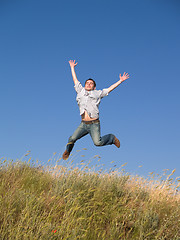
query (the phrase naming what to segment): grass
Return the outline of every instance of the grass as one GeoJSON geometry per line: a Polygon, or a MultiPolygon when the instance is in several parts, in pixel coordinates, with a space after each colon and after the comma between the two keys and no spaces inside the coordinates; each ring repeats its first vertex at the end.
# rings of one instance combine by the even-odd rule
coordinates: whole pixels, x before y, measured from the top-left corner
{"type": "Polygon", "coordinates": [[[19,240],[23,239],[42,240],[58,239],[69,240],[79,239],[86,240],[116,240],[118,239],[127,240],[131,239],[136,240],[154,239],[175,240],[180,240],[180,195],[178,190],[179,186],[178,178],[174,181],[172,178],[173,172],[164,179],[162,177],[156,178],[152,172],[152,177],[147,179],[137,176],[131,176],[123,171],[119,171],[107,173],[103,172],[94,172],[82,163],[81,168],[77,167],[63,166],[59,163],[54,167],[48,166],[44,167],[30,162],[26,163],[21,161],[8,161],[1,159],[0,176],[0,239],[4,240],[15,239],[19,240]]]}

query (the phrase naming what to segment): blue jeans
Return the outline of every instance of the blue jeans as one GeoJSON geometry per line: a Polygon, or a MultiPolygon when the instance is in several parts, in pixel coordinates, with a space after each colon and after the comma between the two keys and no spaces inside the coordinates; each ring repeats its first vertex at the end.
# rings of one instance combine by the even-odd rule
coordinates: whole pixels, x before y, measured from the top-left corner
{"type": "Polygon", "coordinates": [[[114,143],[114,138],[116,137],[112,134],[108,134],[104,136],[101,137],[100,134],[100,122],[93,123],[91,124],[87,124],[83,122],[81,122],[81,123],[77,129],[75,131],[72,136],[69,137],[68,143],[66,149],[69,153],[71,152],[74,146],[74,143],[79,139],[83,137],[89,133],[93,141],[95,146],[99,146],[110,145],[114,143]]]}

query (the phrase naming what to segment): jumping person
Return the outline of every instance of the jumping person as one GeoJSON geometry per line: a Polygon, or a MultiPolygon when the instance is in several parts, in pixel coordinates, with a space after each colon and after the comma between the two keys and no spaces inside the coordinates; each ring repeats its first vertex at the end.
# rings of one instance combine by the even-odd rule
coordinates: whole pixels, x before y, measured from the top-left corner
{"type": "Polygon", "coordinates": [[[96,83],[93,79],[89,78],[85,83],[85,87],[83,87],[77,78],[75,71],[75,67],[77,64],[77,62],[70,60],[69,62],[71,69],[72,76],[75,86],[74,86],[77,93],[77,98],[76,98],[79,108],[82,121],[79,126],[75,131],[72,136],[70,136],[67,144],[66,149],[62,156],[64,160],[67,160],[73,148],[76,141],[89,133],[95,145],[98,146],[110,145],[114,144],[118,149],[120,146],[120,142],[115,135],[111,134],[106,135],[101,137],[100,132],[99,109],[98,109],[101,99],[107,95],[124,81],[129,78],[129,73],[124,73],[121,77],[121,73],[119,76],[119,81],[112,85],[108,88],[101,90],[96,90],[96,83]]]}

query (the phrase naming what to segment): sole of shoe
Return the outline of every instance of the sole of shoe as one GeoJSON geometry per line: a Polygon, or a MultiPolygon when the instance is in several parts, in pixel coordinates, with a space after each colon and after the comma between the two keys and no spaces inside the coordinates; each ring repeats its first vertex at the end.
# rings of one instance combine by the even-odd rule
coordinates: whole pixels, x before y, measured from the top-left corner
{"type": "Polygon", "coordinates": [[[70,153],[69,153],[66,151],[65,151],[62,157],[64,159],[62,160],[67,160],[69,157],[70,153]]]}

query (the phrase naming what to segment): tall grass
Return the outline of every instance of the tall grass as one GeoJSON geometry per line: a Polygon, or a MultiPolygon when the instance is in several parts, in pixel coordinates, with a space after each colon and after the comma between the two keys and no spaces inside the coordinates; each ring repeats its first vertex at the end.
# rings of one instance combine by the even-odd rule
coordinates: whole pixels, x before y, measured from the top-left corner
{"type": "Polygon", "coordinates": [[[63,166],[59,164],[54,167],[44,167],[31,163],[27,163],[20,161],[13,162],[9,161],[6,162],[1,160],[0,177],[0,239],[6,240],[13,239],[21,240],[22,239],[40,239],[45,240],[56,239],[71,240],[75,239],[100,240],[116,240],[120,239],[125,240],[131,239],[136,240],[151,240],[155,239],[180,240],[180,195],[178,191],[178,181],[172,180],[171,176],[173,172],[164,180],[160,178],[145,179],[137,176],[132,176],[122,171],[109,173],[88,171],[88,166],[82,165],[83,168],[63,166]]]}

